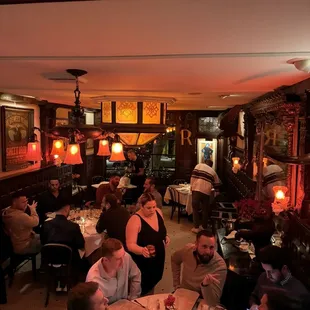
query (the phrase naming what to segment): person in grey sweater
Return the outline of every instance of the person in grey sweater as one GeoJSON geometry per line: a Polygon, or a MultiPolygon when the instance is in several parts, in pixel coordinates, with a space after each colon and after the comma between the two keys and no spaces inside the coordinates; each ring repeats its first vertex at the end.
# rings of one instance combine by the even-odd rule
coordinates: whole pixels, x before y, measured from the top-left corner
{"type": "Polygon", "coordinates": [[[201,294],[208,305],[213,306],[219,304],[226,278],[227,272],[227,267],[223,259],[215,250],[215,246],[216,242],[215,237],[212,233],[206,230],[202,230],[197,235],[195,244],[188,244],[182,249],[177,251],[172,255],[171,259],[173,278],[173,284],[175,289],[179,288],[179,287],[195,291],[201,294]],[[181,278],[181,265],[183,265],[182,275],[182,281],[181,278]]]}
{"type": "Polygon", "coordinates": [[[270,245],[262,249],[258,257],[265,271],[259,277],[255,288],[251,295],[250,302],[251,310],[259,309],[259,306],[263,297],[267,292],[267,290],[274,289],[281,289],[285,290],[288,294],[298,300],[302,300],[309,297],[309,293],[305,287],[300,281],[293,277],[288,267],[287,256],[284,249],[274,246],[270,245]]]}

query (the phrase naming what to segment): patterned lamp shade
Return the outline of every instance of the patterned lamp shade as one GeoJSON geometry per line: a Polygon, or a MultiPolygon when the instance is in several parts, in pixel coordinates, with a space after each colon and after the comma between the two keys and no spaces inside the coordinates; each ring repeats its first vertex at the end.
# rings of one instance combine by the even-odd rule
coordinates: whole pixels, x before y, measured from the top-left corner
{"type": "Polygon", "coordinates": [[[109,147],[109,141],[104,139],[99,141],[99,147],[97,155],[100,156],[110,156],[111,154],[109,147]]]}
{"type": "Polygon", "coordinates": [[[24,158],[28,161],[32,161],[34,162],[41,161],[42,159],[40,146],[40,142],[39,141],[35,141],[33,142],[29,142],[27,146],[27,151],[26,158],[24,158]]]}
{"type": "Polygon", "coordinates": [[[79,144],[73,143],[75,144],[69,144],[67,150],[66,155],[64,161],[65,164],[75,165],[84,163],[83,162],[81,158],[80,149],[80,148],[79,144]]]}

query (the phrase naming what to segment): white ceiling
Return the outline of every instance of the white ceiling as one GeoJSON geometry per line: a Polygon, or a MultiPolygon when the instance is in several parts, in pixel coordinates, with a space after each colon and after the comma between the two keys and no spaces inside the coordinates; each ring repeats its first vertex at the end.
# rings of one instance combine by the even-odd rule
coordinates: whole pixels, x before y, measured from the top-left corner
{"type": "Polygon", "coordinates": [[[286,63],[291,58],[310,58],[310,18],[310,0],[282,1],[270,0],[104,0],[100,1],[0,6],[0,91],[23,95],[31,95],[54,102],[65,103],[73,103],[74,83],[61,83],[47,80],[44,75],[54,73],[61,74],[68,68],[77,68],[89,71],[86,84],[81,84],[82,105],[96,107],[96,102],[91,98],[99,96],[149,96],[172,97],[177,100],[169,109],[219,109],[245,103],[259,95],[284,85],[291,85],[310,76],[296,70],[294,66],[286,63]],[[224,94],[236,94],[241,96],[224,99],[218,97],[224,94]],[[189,95],[189,93],[202,93],[197,95],[189,95]]]}

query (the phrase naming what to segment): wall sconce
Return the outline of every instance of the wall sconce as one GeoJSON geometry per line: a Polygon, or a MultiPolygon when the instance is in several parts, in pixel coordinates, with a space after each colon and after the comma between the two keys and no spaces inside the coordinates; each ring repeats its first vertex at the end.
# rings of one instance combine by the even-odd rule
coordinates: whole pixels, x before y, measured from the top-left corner
{"type": "Polygon", "coordinates": [[[104,139],[99,141],[99,147],[97,155],[100,156],[110,156],[111,154],[109,147],[109,141],[106,139],[104,139]]]}
{"type": "Polygon", "coordinates": [[[81,158],[80,149],[80,145],[75,142],[75,137],[73,134],[70,138],[70,140],[69,144],[67,148],[66,157],[65,155],[64,163],[67,164],[73,165],[82,164],[83,162],[81,158]]]}
{"type": "Polygon", "coordinates": [[[27,153],[25,158],[27,162],[28,161],[37,162],[42,160],[41,150],[40,143],[37,139],[37,135],[34,132],[34,130],[39,130],[40,132],[40,129],[34,126],[33,131],[29,139],[29,141],[27,145],[27,153]]]}
{"type": "Polygon", "coordinates": [[[124,156],[123,150],[123,146],[121,142],[120,141],[120,137],[116,134],[114,138],[114,141],[112,145],[112,149],[111,156],[109,160],[110,161],[124,161],[126,160],[124,156]]]}
{"type": "Polygon", "coordinates": [[[273,189],[275,197],[273,202],[272,205],[273,212],[277,215],[279,215],[279,214],[287,209],[289,200],[290,198],[285,196],[288,190],[289,189],[285,186],[274,186],[273,189]]]}
{"type": "Polygon", "coordinates": [[[238,157],[233,157],[232,159],[232,163],[233,165],[232,170],[235,174],[238,173],[239,169],[240,171],[241,165],[239,163],[240,158],[238,157]]]}

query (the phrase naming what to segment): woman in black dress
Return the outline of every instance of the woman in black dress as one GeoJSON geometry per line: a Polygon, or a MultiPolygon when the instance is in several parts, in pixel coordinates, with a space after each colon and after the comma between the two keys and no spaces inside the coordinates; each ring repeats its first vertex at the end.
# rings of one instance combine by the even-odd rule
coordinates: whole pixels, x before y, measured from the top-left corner
{"type": "Polygon", "coordinates": [[[156,207],[156,202],[154,196],[149,193],[145,193],[140,197],[141,209],[136,214],[131,217],[127,224],[126,231],[126,243],[129,251],[140,270],[142,275],[141,288],[142,286],[142,295],[152,293],[156,285],[162,278],[165,260],[165,248],[170,242],[164,222],[163,216],[161,210],[156,207]]]}

